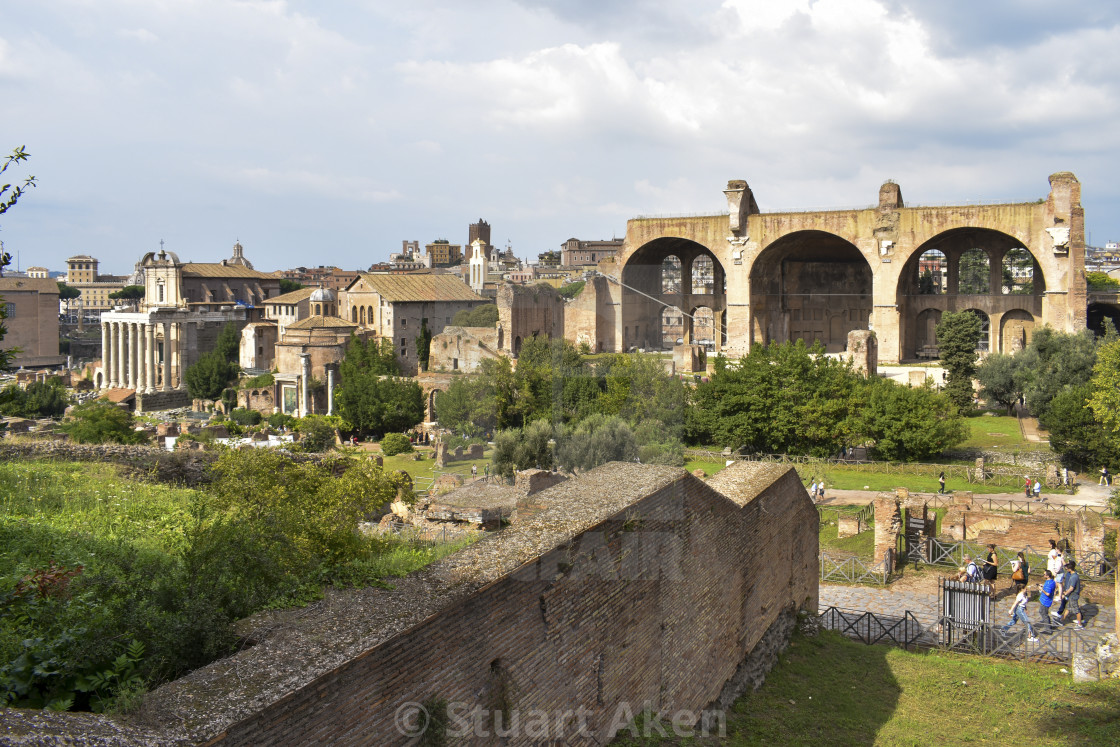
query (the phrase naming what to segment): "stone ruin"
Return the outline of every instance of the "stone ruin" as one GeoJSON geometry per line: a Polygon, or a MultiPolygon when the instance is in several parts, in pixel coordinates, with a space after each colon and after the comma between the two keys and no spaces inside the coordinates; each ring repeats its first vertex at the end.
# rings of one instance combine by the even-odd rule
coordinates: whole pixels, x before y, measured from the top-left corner
{"type": "MultiPolygon", "coordinates": [[[[115,715],[3,709],[0,713],[0,735],[31,735],[40,743],[112,744],[127,747],[215,743],[230,745],[360,744],[406,745],[417,741],[400,714],[425,703],[438,715],[548,712],[551,743],[606,743],[628,720],[617,717],[627,703],[638,713],[644,704],[696,724],[705,708],[728,707],[746,688],[759,686],[798,623],[801,612],[815,614],[818,600],[818,541],[816,512],[793,468],[740,462],[705,482],[678,468],[615,462],[540,491],[539,512],[387,587],[330,591],[327,601],[300,610],[261,613],[240,626],[252,645],[146,694],[129,715],[115,715]]],[[[539,744],[541,735],[520,731],[502,741],[512,745],[539,744]]]]}

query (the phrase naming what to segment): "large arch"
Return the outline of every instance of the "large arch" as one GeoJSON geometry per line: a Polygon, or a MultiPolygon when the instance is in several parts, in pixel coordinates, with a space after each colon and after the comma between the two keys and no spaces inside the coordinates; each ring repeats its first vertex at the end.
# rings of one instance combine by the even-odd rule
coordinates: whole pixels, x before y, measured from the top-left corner
{"type": "Polygon", "coordinates": [[[943,231],[917,246],[910,254],[899,276],[896,298],[899,316],[900,360],[913,360],[930,357],[933,350],[928,328],[930,319],[946,311],[972,310],[987,320],[990,332],[984,351],[1004,351],[1028,338],[1036,320],[1042,318],[1042,306],[1046,283],[1038,260],[1018,238],[993,229],[964,227],[943,231]],[[931,260],[943,254],[944,280],[930,291],[931,260]],[[1015,282],[1016,270],[1022,278],[1029,278],[1029,282],[1015,282]],[[1006,332],[1010,336],[1006,341],[1002,338],[1006,332]]]}
{"type": "MultiPolygon", "coordinates": [[[[630,255],[621,271],[622,291],[620,345],[623,350],[631,348],[660,348],[664,345],[663,313],[666,308],[688,309],[706,307],[712,310],[715,325],[721,332],[713,338],[713,347],[719,351],[726,342],[726,279],[725,268],[711,251],[700,243],[686,239],[662,237],[648,242],[630,255]],[[676,263],[669,258],[679,260],[679,277],[676,263]]],[[[684,318],[682,340],[693,343],[690,320],[684,318]]]]}
{"type": "Polygon", "coordinates": [[[1000,321],[999,340],[999,352],[1006,354],[1011,354],[1025,347],[1029,343],[1036,325],[1036,321],[1033,315],[1022,309],[1014,309],[1003,313],[1000,321]]]}
{"type": "Polygon", "coordinates": [[[803,339],[808,345],[819,339],[829,353],[845,350],[848,332],[868,329],[873,305],[873,275],[870,265],[856,246],[839,236],[819,230],[804,230],[785,235],[768,246],[753,263],[750,274],[751,336],[752,343],[782,342],[803,339]]]}
{"type": "Polygon", "coordinates": [[[1120,331],[1120,304],[1111,302],[1091,301],[1088,306],[1087,326],[1098,336],[1103,336],[1106,331],[1106,321],[1110,321],[1120,331]]]}

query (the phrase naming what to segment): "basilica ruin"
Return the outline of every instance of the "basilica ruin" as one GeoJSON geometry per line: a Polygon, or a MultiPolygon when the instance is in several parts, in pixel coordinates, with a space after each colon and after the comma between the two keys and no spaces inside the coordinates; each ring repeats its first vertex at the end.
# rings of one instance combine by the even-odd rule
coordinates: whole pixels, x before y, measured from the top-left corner
{"type": "Polygon", "coordinates": [[[725,191],[728,214],[677,218],[640,217],[628,221],[625,241],[613,270],[588,285],[565,312],[565,335],[576,344],[585,342],[596,351],[663,348],[670,337],[732,355],[745,354],[752,345],[801,339],[810,344],[819,340],[830,354],[844,351],[850,331],[874,331],[881,362],[897,362],[937,357],[934,330],[943,311],[970,311],[980,317],[984,333],[980,350],[1011,352],[1027,343],[1034,327],[1048,324],[1061,332],[1085,329],[1087,317],[1084,220],[1078,179],[1070,172],[1051,174],[1049,195],[1035,202],[946,206],[905,206],[900,185],[889,181],[880,187],[877,203],[864,209],[763,213],[746,181],[732,180],[725,191]]]}

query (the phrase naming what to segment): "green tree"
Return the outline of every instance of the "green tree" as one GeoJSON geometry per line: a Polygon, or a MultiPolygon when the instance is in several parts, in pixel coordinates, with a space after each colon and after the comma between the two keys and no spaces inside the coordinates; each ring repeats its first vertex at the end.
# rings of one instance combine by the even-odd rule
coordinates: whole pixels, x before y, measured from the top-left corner
{"type": "Polygon", "coordinates": [[[364,341],[352,334],[346,354],[340,365],[340,382],[335,393],[335,403],[340,415],[364,436],[378,437],[387,432],[403,432],[420,422],[424,416],[424,394],[415,380],[396,378],[398,370],[390,339],[384,338],[379,342],[372,340],[364,341]]]}
{"type": "Polygon", "coordinates": [[[217,400],[230,383],[236,379],[239,371],[237,366],[228,362],[219,351],[215,350],[204,354],[191,366],[186,369],[184,376],[188,391],[192,398],[201,399],[217,400]]]}
{"type": "MultiPolygon", "coordinates": [[[[0,216],[16,205],[21,196],[29,189],[36,186],[36,178],[32,176],[27,176],[22,183],[13,187],[11,183],[0,185],[0,216]]],[[[0,179],[10,166],[26,161],[31,156],[25,150],[25,146],[21,145],[5,158],[0,168],[0,179]]],[[[10,365],[12,361],[21,351],[17,348],[0,349],[0,370],[6,370],[10,365]]],[[[0,240],[0,277],[3,277],[3,268],[9,265],[11,260],[11,255],[4,250],[3,243],[0,240]]],[[[7,316],[6,306],[0,297],[0,342],[2,342],[7,331],[3,321],[7,316]]]]}
{"type": "Polygon", "coordinates": [[[71,402],[65,385],[60,377],[50,377],[46,382],[34,381],[24,390],[15,384],[0,390],[0,415],[30,418],[47,417],[60,417],[71,402]]]}
{"type": "Polygon", "coordinates": [[[301,434],[299,443],[302,449],[309,452],[320,452],[329,451],[335,445],[336,435],[335,426],[325,417],[321,415],[310,414],[295,422],[295,430],[301,434]]]}
{"type": "Polygon", "coordinates": [[[136,444],[147,442],[147,438],[143,433],[135,430],[133,414],[105,399],[97,399],[77,406],[72,410],[71,417],[59,427],[76,443],[89,444],[107,443],[136,444]]]}
{"type": "Polygon", "coordinates": [[[456,313],[452,320],[452,324],[456,326],[475,327],[494,327],[498,321],[498,309],[496,304],[487,304],[478,306],[473,309],[469,310],[464,309],[456,313]]]}
{"type": "Polygon", "coordinates": [[[1099,345],[1115,338],[1107,336],[1098,341],[1091,331],[1085,330],[1074,334],[1058,332],[1047,326],[1035,330],[1027,347],[1015,354],[1016,381],[1023,391],[1025,403],[1032,414],[1039,418],[1045,417],[1051,401],[1059,392],[1089,383],[1097,358],[1099,345]]]}
{"type": "Polygon", "coordinates": [[[508,478],[512,477],[515,470],[522,470],[531,468],[550,469],[553,464],[552,444],[553,430],[552,425],[543,419],[528,424],[524,429],[514,428],[502,431],[495,435],[492,459],[494,472],[508,478]]]}
{"type": "Polygon", "coordinates": [[[1104,440],[1110,453],[1120,453],[1120,340],[1113,340],[1100,347],[1090,383],[1091,393],[1087,401],[1096,421],[1101,425],[1104,440]]]}
{"type": "Polygon", "coordinates": [[[992,353],[976,368],[976,376],[981,386],[981,396],[990,401],[996,402],[1004,406],[1010,413],[1022,395],[1021,380],[1017,379],[1016,374],[1017,367],[1014,356],[997,353],[992,353]]]}
{"type": "Polygon", "coordinates": [[[382,439],[380,443],[382,451],[385,456],[394,456],[398,454],[411,452],[413,449],[411,442],[407,435],[400,433],[388,433],[382,439]]]}
{"type": "Polygon", "coordinates": [[[1066,464],[1082,470],[1093,471],[1106,464],[1112,469],[1120,467],[1120,454],[1117,450],[1120,441],[1111,440],[1106,429],[1098,419],[1089,404],[1095,390],[1091,384],[1083,384],[1062,391],[1053,397],[1044,417],[1039,419],[1040,425],[1048,431],[1051,448],[1058,453],[1066,464]]]}
{"type": "Polygon", "coordinates": [[[966,251],[961,255],[959,262],[959,272],[958,293],[963,294],[985,294],[989,293],[990,278],[989,261],[988,255],[982,250],[974,248],[966,251]]]}
{"type": "Polygon", "coordinates": [[[556,461],[565,468],[587,470],[611,461],[635,461],[638,457],[638,446],[636,436],[624,419],[615,415],[609,416],[597,414],[589,417],[573,428],[563,428],[557,438],[556,461]]]}
{"type": "Polygon", "coordinates": [[[927,269],[919,276],[918,293],[924,295],[933,294],[937,292],[934,282],[931,269],[927,269]]]}
{"type": "Polygon", "coordinates": [[[971,408],[974,389],[972,381],[976,369],[977,349],[982,329],[979,317],[969,311],[960,312],[944,312],[936,329],[936,336],[941,356],[941,361],[947,372],[947,380],[945,391],[953,403],[963,412],[971,408]]]}
{"type": "Polygon", "coordinates": [[[59,297],[62,301],[75,299],[81,296],[81,292],[79,289],[69,285],[62,281],[58,281],[59,297]]]}
{"type": "Polygon", "coordinates": [[[145,287],[142,285],[128,285],[119,290],[109,294],[109,298],[114,300],[133,301],[137,301],[145,297],[145,287]]]}
{"type": "Polygon", "coordinates": [[[819,344],[810,349],[799,339],[795,342],[752,347],[750,353],[733,364],[720,357],[710,381],[699,385],[694,392],[687,425],[689,434],[695,440],[758,453],[789,453],[828,456],[857,438],[858,414],[866,402],[866,380],[847,364],[826,356],[819,344]]]}
{"type": "Polygon", "coordinates": [[[965,441],[969,434],[968,425],[946,395],[935,391],[928,382],[920,387],[903,386],[887,380],[875,378],[869,381],[870,395],[860,415],[863,421],[861,430],[870,443],[870,452],[874,458],[895,461],[913,461],[931,458],[965,441]]]}
{"type": "Polygon", "coordinates": [[[215,351],[228,363],[236,365],[239,359],[240,341],[240,334],[236,325],[231,322],[227,322],[220,333],[215,345],[215,351]]]}
{"type": "Polygon", "coordinates": [[[1120,288],[1120,280],[1115,279],[1106,273],[1098,271],[1086,272],[1086,278],[1088,290],[1093,291],[1114,291],[1120,288]]]}
{"type": "Polygon", "coordinates": [[[284,278],[280,278],[279,281],[280,294],[286,294],[303,288],[304,286],[296,281],[284,278]]]}

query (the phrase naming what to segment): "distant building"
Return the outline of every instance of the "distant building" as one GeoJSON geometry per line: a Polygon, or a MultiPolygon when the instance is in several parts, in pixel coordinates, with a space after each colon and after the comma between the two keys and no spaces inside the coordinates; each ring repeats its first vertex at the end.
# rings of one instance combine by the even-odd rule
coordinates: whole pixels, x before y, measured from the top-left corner
{"type": "Polygon", "coordinates": [[[602,260],[615,257],[623,246],[623,239],[584,241],[574,238],[570,238],[561,245],[561,264],[565,266],[595,266],[602,260]]]}
{"type": "Polygon", "coordinates": [[[80,291],[80,298],[71,300],[67,308],[75,314],[77,308],[81,308],[84,314],[96,316],[113,308],[116,302],[109,298],[110,294],[120,291],[127,284],[128,276],[105,275],[99,273],[99,260],[87,255],[76,255],[67,260],[68,269],[65,282],[80,291]]]}
{"type": "Polygon", "coordinates": [[[472,246],[475,241],[481,241],[483,246],[485,257],[487,261],[491,260],[494,248],[491,242],[491,228],[490,224],[480,218],[478,222],[469,225],[467,246],[472,246]]]}
{"type": "Polygon", "coordinates": [[[560,267],[562,260],[562,252],[553,250],[549,250],[538,255],[538,265],[542,267],[560,267]]]}
{"type": "Polygon", "coordinates": [[[350,271],[341,269],[337,267],[321,265],[315,268],[299,267],[281,271],[279,277],[307,286],[316,287],[320,286],[337,292],[349,285],[359,274],[358,270],[350,271]]]}
{"type": "Polygon", "coordinates": [[[27,277],[35,279],[50,278],[50,272],[48,268],[35,266],[33,267],[28,267],[26,271],[27,277]]]}
{"type": "Polygon", "coordinates": [[[0,277],[0,303],[4,304],[8,316],[4,321],[7,331],[0,345],[5,350],[20,349],[13,362],[13,366],[47,366],[64,364],[67,359],[59,354],[59,290],[57,281],[49,278],[0,277]]]}
{"type": "Polygon", "coordinates": [[[343,317],[380,337],[391,339],[402,371],[406,375],[415,375],[419,367],[417,340],[425,327],[433,337],[448,326],[457,312],[485,304],[486,300],[475,293],[458,276],[445,274],[363,274],[340,295],[339,304],[343,317]]]}
{"type": "Polygon", "coordinates": [[[447,239],[438,239],[425,246],[426,259],[425,264],[429,267],[443,267],[460,264],[463,258],[461,245],[451,244],[447,239]]]}

